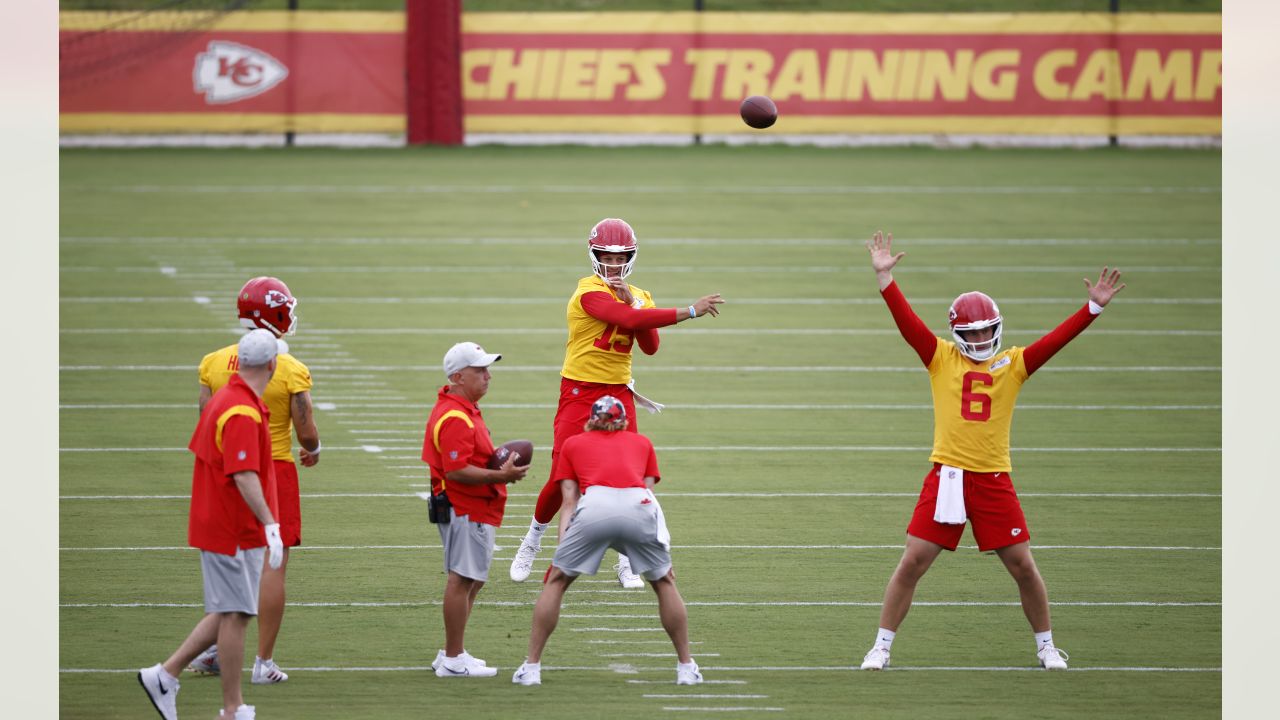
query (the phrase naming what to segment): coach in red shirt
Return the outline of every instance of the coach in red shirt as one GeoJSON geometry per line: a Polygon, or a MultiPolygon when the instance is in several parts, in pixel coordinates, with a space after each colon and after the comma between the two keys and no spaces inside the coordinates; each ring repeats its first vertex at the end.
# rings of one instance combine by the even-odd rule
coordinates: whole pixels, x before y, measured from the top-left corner
{"type": "Polygon", "coordinates": [[[244,335],[237,346],[241,369],[207,403],[188,446],[195,455],[188,534],[190,546],[200,549],[206,614],[169,660],[138,672],[139,681],[156,709],[165,720],[177,720],[178,677],[199,653],[216,642],[220,649],[223,705],[219,718],[253,720],[255,709],[243,703],[240,681],[246,627],[257,611],[259,582],[266,552],[270,566],[278,569],[283,558],[283,545],[276,520],[277,500],[268,410],[260,398],[276,367],[277,340],[269,331],[258,329],[244,335]]]}
{"type": "Polygon", "coordinates": [[[593,403],[584,433],[566,439],[553,472],[560,482],[562,497],[562,535],[543,589],[535,605],[527,660],[513,675],[514,684],[541,685],[541,654],[557,623],[565,591],[580,574],[596,575],[605,552],[610,547],[629,558],[633,571],[648,580],[657,595],[660,618],[678,654],[676,681],[680,686],[702,683],[702,676],[689,651],[686,608],[675,583],[670,553],[670,536],[652,488],[660,479],[655,451],[649,439],[640,433],[622,432],[629,425],[624,404],[608,394],[593,403]]]}
{"type": "Polygon", "coordinates": [[[477,594],[487,580],[495,543],[496,529],[501,525],[507,496],[506,485],[523,478],[529,466],[516,467],[514,454],[500,469],[490,470],[486,466],[495,449],[477,403],[487,392],[491,376],[488,367],[502,356],[485,352],[477,343],[465,342],[454,345],[444,356],[443,369],[449,384],[441,388],[426,427],[422,458],[430,467],[433,514],[444,546],[444,565],[448,576],[443,602],[445,645],[432,664],[438,677],[492,677],[498,672],[464,650],[464,629],[477,594]]]}

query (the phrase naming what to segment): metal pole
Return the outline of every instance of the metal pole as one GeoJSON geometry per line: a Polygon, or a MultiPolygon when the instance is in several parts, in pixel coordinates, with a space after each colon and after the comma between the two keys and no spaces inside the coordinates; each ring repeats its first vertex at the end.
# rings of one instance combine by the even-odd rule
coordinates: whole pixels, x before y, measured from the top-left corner
{"type": "MultiPolygon", "coordinates": [[[[296,109],[296,96],[294,91],[295,83],[290,81],[287,86],[285,123],[286,121],[285,143],[286,147],[293,147],[295,141],[294,120],[296,109]]],[[[287,43],[287,55],[291,74],[295,74],[294,80],[296,81],[296,69],[294,48],[295,36],[294,22],[290,22],[287,43]]],[[[291,13],[298,10],[299,0],[288,0],[287,9],[291,13]]],[[[297,19],[291,14],[291,20],[297,19]]]]}
{"type": "MultiPolygon", "coordinates": [[[[1114,101],[1109,104],[1112,134],[1109,137],[1109,144],[1112,148],[1118,146],[1118,137],[1114,134],[1116,115],[1116,109],[1114,101]]],[[[1117,15],[1119,11],[1120,0],[1109,0],[1110,13],[1117,15]]],[[[1111,34],[1111,45],[1114,50],[1116,41],[1116,30],[1115,23],[1113,22],[1111,34]]]]}
{"type": "MultiPolygon", "coordinates": [[[[694,124],[695,122],[695,132],[693,136],[693,145],[702,145],[702,134],[696,130],[701,130],[702,114],[704,107],[702,101],[695,101],[694,107],[695,113],[694,124]]],[[[700,47],[702,38],[700,21],[696,26],[694,40],[695,47],[700,47]]],[[[703,0],[694,0],[694,12],[701,13],[704,9],[704,4],[703,0]]]]}

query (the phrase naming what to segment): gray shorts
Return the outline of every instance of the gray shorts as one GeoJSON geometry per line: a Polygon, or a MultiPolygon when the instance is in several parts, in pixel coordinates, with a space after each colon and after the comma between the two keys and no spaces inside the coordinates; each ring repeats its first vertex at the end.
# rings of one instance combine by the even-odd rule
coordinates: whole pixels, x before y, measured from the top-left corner
{"type": "Polygon", "coordinates": [[[494,550],[496,535],[496,526],[469,521],[469,516],[465,515],[460,516],[451,508],[451,523],[437,524],[441,537],[444,550],[444,565],[446,572],[453,572],[465,578],[486,582],[494,550]]]}
{"type": "Polygon", "coordinates": [[[633,571],[652,582],[667,575],[672,566],[669,548],[669,536],[661,510],[653,494],[645,488],[629,488],[621,489],[592,485],[580,500],[566,532],[553,557],[552,564],[569,576],[596,575],[606,549],[611,548],[628,557],[633,571]]]}
{"type": "Polygon", "coordinates": [[[257,616],[258,610],[260,577],[263,569],[266,547],[245,550],[239,548],[234,556],[201,550],[201,562],[206,613],[223,613],[236,612],[257,616]]]}

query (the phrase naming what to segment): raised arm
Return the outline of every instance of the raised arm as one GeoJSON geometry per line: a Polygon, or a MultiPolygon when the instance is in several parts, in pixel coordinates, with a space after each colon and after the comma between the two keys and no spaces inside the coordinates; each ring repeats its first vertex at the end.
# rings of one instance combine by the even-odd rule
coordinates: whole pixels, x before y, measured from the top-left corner
{"type": "Polygon", "coordinates": [[[878,230],[866,245],[870,254],[872,266],[876,273],[881,293],[902,336],[916,352],[924,365],[928,366],[932,360],[937,348],[937,339],[913,310],[892,277],[891,270],[906,253],[902,251],[895,256],[891,251],[892,234],[885,235],[878,230]]]}
{"type": "Polygon", "coordinates": [[[1126,286],[1123,282],[1117,285],[1121,274],[1119,270],[1114,270],[1104,267],[1096,284],[1091,284],[1087,278],[1084,281],[1089,294],[1088,303],[1050,332],[1027,347],[1024,353],[1024,360],[1028,374],[1032,374],[1093,322],[1115,295],[1126,286]]]}

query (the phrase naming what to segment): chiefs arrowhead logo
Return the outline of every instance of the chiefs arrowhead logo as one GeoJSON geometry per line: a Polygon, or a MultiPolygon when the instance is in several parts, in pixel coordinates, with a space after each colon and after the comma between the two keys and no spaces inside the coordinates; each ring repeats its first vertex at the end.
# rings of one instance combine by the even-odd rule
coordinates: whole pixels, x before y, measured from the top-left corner
{"type": "Polygon", "coordinates": [[[289,304],[289,298],[283,293],[277,290],[269,290],[266,294],[264,300],[265,304],[270,308],[276,308],[285,306],[289,304]]]}
{"type": "Polygon", "coordinates": [[[210,41],[205,52],[196,55],[193,77],[195,92],[204,94],[206,103],[219,104],[231,103],[261,94],[283,81],[288,75],[288,68],[271,56],[260,50],[228,41],[210,41]]]}

